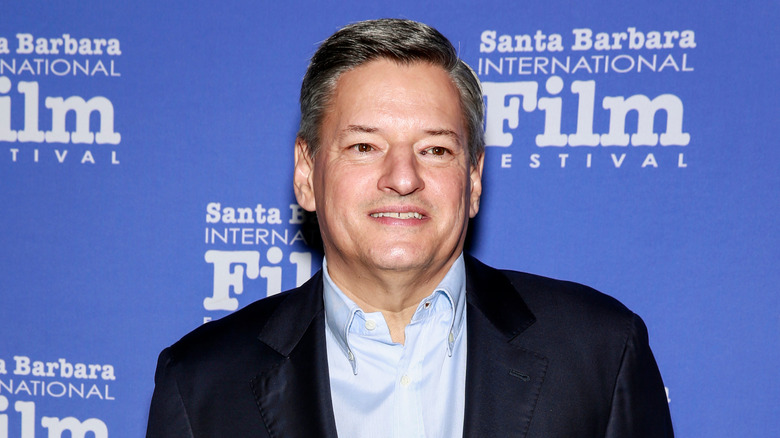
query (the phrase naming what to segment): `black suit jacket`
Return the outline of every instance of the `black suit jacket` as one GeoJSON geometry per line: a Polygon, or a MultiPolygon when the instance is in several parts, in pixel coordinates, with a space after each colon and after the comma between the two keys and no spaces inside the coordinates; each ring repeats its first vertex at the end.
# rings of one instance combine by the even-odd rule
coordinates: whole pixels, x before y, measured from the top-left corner
{"type": "MultiPolygon", "coordinates": [[[[641,319],[612,298],[581,285],[515,272],[494,270],[466,256],[467,296],[467,362],[464,437],[536,437],[540,438],[611,437],[673,437],[670,416],[661,377],[648,344],[646,329],[641,319]]],[[[258,301],[220,320],[203,325],[160,354],[146,437],[336,437],[327,366],[321,272],[300,288],[258,301]]]]}

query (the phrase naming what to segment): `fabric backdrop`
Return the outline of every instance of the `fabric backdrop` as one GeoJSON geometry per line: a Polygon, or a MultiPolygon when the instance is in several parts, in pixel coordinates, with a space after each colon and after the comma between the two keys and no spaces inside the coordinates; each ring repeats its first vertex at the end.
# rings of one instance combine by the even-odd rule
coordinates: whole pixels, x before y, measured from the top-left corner
{"type": "Polygon", "coordinates": [[[643,317],[665,382],[676,432],[681,437],[779,437],[780,261],[778,149],[778,3],[774,1],[571,2],[556,0],[453,2],[271,1],[152,1],[112,2],[86,0],[63,2],[9,1],[0,6],[0,226],[2,230],[0,314],[0,437],[66,436],[135,437],[143,436],[158,352],[198,325],[304,281],[320,267],[316,229],[294,202],[291,181],[299,83],[316,45],[345,23],[371,18],[402,17],[428,22],[448,36],[483,81],[487,108],[484,200],[468,244],[469,251],[491,265],[581,282],[615,296],[643,317]]]}

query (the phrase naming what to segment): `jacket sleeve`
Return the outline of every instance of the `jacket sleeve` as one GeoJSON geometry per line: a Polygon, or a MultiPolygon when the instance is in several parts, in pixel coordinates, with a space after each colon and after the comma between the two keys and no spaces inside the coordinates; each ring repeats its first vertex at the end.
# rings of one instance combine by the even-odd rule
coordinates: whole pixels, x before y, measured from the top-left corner
{"type": "Polygon", "coordinates": [[[170,357],[170,352],[167,348],[160,354],[155,374],[155,387],[151,403],[146,436],[147,438],[168,437],[193,437],[188,415],[180,392],[170,357]]]}
{"type": "Polygon", "coordinates": [[[634,315],[630,332],[626,342],[619,371],[616,380],[612,397],[610,415],[605,436],[609,438],[650,438],[673,437],[671,418],[664,385],[659,371],[648,342],[647,328],[639,316],[634,315]]]}

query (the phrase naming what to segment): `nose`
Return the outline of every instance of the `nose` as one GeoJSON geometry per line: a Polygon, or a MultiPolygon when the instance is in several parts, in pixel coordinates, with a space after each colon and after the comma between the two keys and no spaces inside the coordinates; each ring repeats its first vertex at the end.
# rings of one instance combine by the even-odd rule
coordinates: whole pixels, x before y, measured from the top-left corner
{"type": "Polygon", "coordinates": [[[421,173],[421,164],[418,160],[413,147],[406,145],[393,145],[389,149],[384,158],[382,172],[378,182],[379,189],[385,191],[394,192],[401,196],[409,195],[423,189],[424,183],[421,173]]]}

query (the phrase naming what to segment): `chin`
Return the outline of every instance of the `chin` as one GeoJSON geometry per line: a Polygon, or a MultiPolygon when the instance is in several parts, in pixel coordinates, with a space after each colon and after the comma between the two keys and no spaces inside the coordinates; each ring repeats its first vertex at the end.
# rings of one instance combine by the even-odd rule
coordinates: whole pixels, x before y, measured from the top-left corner
{"type": "Polygon", "coordinates": [[[375,266],[380,269],[397,271],[421,269],[431,265],[434,258],[432,254],[421,254],[416,251],[411,251],[407,248],[390,248],[374,254],[371,258],[375,266]]]}

